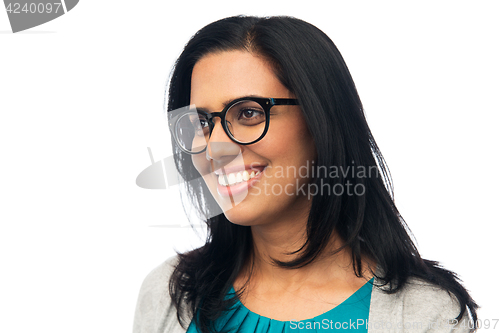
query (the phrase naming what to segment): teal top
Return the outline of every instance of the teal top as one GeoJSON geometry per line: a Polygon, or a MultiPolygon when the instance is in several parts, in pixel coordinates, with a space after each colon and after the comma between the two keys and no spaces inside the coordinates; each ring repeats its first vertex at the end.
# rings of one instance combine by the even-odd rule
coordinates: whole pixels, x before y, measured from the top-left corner
{"type": "MultiPolygon", "coordinates": [[[[257,314],[249,310],[238,300],[234,306],[223,316],[217,319],[215,324],[218,331],[252,333],[286,333],[305,332],[309,333],[318,332],[326,332],[340,330],[344,332],[354,331],[358,333],[366,333],[369,314],[371,295],[374,280],[373,278],[365,284],[347,299],[337,306],[330,310],[322,314],[311,319],[296,321],[281,321],[268,318],[257,314]]],[[[193,319],[186,333],[199,333],[193,319]]],[[[232,287],[227,297],[235,295],[232,287]]]]}

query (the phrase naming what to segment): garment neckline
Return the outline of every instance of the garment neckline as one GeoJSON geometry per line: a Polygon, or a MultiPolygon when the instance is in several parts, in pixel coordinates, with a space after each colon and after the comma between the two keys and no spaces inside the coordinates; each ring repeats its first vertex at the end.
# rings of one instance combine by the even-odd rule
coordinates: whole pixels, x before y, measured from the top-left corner
{"type": "MultiPolygon", "coordinates": [[[[347,298],[339,304],[327,311],[312,318],[299,320],[280,320],[274,319],[261,315],[250,310],[242,303],[237,296],[236,299],[235,307],[239,306],[240,307],[249,313],[259,317],[265,319],[282,323],[297,322],[304,322],[314,320],[326,315],[340,308],[345,306],[351,302],[354,297],[360,296],[359,299],[362,299],[372,292],[373,285],[374,281],[374,277],[373,277],[347,298]]],[[[231,284],[231,288],[229,292],[231,295],[235,295],[235,289],[231,284]]]]}

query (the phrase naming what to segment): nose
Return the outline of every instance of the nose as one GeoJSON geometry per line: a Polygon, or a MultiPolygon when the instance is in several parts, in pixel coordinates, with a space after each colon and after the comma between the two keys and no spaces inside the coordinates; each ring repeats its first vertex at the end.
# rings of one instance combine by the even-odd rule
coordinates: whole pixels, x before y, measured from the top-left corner
{"type": "Polygon", "coordinates": [[[239,155],[241,152],[240,146],[230,139],[223,129],[220,119],[214,119],[214,126],[209,140],[207,144],[206,155],[208,161],[213,161],[214,165],[214,170],[218,169],[223,166],[226,165],[239,155]]]}

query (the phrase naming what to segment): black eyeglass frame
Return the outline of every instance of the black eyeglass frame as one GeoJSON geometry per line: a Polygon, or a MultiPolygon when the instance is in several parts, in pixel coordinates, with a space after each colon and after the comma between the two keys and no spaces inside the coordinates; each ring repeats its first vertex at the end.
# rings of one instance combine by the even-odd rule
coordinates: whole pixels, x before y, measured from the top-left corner
{"type": "MultiPolygon", "coordinates": [[[[235,143],[242,145],[248,145],[253,144],[261,140],[266,135],[269,128],[270,118],[270,110],[273,106],[280,105],[299,105],[298,99],[280,98],[272,98],[250,97],[243,97],[234,100],[227,104],[222,111],[209,113],[202,111],[197,111],[197,113],[205,116],[209,124],[209,138],[211,137],[215,124],[212,118],[219,117],[221,120],[221,124],[226,134],[235,143]],[[227,123],[225,119],[228,110],[235,105],[243,101],[252,101],[257,103],[261,106],[265,113],[266,124],[263,132],[260,137],[253,141],[247,143],[239,141],[233,136],[227,127],[227,123]]],[[[202,153],[206,150],[208,145],[202,150],[198,152],[193,152],[186,149],[181,145],[177,137],[176,130],[175,130],[178,122],[184,114],[182,114],[169,123],[170,130],[178,147],[184,152],[193,155],[202,153]]]]}

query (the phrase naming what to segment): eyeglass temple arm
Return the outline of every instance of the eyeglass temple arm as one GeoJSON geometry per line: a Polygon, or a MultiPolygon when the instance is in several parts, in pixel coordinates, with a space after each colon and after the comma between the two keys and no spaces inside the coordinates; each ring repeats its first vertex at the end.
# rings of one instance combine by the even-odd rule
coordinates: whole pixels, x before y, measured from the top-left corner
{"type": "Polygon", "coordinates": [[[278,98],[271,98],[271,101],[272,105],[299,105],[298,100],[296,99],[278,98]]]}

